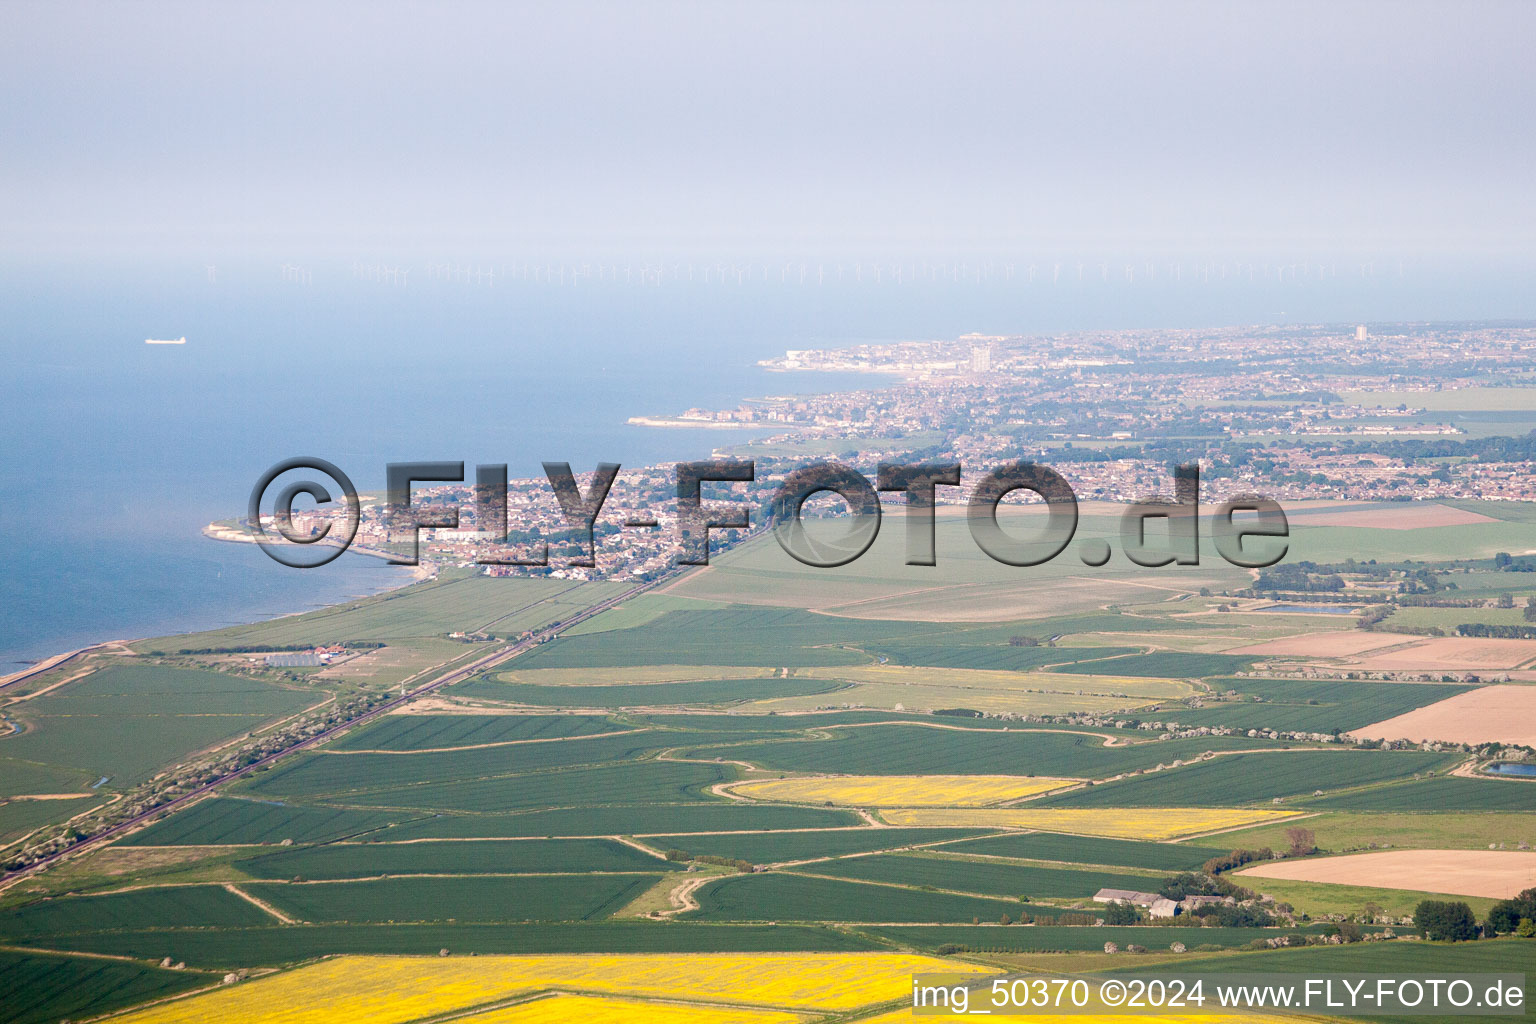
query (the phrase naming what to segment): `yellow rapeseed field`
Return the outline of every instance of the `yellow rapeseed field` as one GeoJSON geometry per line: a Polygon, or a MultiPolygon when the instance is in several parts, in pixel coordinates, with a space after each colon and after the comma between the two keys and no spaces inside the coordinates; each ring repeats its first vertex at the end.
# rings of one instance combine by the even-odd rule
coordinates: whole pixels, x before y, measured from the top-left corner
{"type": "MultiPolygon", "coordinates": [[[[1096,1024],[1297,1024],[1301,1021],[1318,1019],[1286,1015],[1250,1012],[1242,1014],[1168,1015],[1137,1014],[1133,1015],[1093,1014],[1089,1016],[1035,1015],[1026,1014],[997,1017],[1012,1024],[1060,1024],[1064,1022],[1092,1020],[1096,1024]]],[[[915,1017],[911,1008],[904,1008],[867,1018],[857,1019],[857,1024],[912,1024],[925,1018],[915,1017]]],[[[986,993],[972,995],[971,1007],[983,1005],[988,997],[986,993]]]]}
{"type": "Polygon", "coordinates": [[[1282,820],[1303,813],[1298,811],[1228,808],[1019,808],[1004,808],[884,810],[880,815],[893,826],[936,826],[1009,827],[1075,834],[1158,841],[1223,829],[1282,820]]]}
{"type": "Polygon", "coordinates": [[[736,794],[762,800],[874,807],[982,807],[1024,798],[1073,784],[1078,780],[1004,775],[924,775],[920,776],[847,776],[759,781],[735,785],[732,789],[736,794]]]}
{"type": "Polygon", "coordinates": [[[769,1010],[647,1002],[594,997],[562,995],[549,998],[543,998],[493,1011],[455,1019],[454,1024],[609,1024],[632,1024],[643,1021],[647,1024],[794,1024],[804,1019],[801,1015],[769,1010]]]}
{"type": "Polygon", "coordinates": [[[293,971],[150,1008],[118,1019],[125,1024],[396,1024],[528,993],[557,989],[636,996],[724,1001],[762,1007],[847,1011],[901,997],[910,990],[910,976],[916,972],[957,971],[952,962],[916,955],[877,953],[722,953],[718,954],[608,954],[434,958],[343,956],[293,971]]]}

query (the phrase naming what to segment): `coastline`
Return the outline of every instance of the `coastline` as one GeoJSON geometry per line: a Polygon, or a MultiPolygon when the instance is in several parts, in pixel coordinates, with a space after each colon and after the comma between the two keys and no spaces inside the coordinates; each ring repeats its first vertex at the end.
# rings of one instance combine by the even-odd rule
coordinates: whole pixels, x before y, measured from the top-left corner
{"type": "MultiPolygon", "coordinates": [[[[45,656],[15,672],[0,677],[0,690],[31,677],[51,671],[77,657],[102,648],[125,646],[154,637],[146,636],[128,639],[116,638],[91,642],[77,648],[45,656]]],[[[367,596],[373,596],[408,587],[435,577],[435,570],[431,565],[402,566],[392,561],[390,553],[354,545],[347,552],[378,559],[399,568],[408,568],[412,570],[409,578],[380,588],[367,596]]],[[[207,538],[226,543],[255,544],[254,538],[244,531],[235,530],[211,522],[200,531],[207,538]]],[[[318,610],[313,606],[288,612],[252,619],[251,623],[266,622],[318,610]]],[[[324,603],[320,608],[334,607],[358,598],[350,597],[339,601],[324,603]]],[[[168,632],[165,636],[185,635],[177,632],[168,632]]]]}

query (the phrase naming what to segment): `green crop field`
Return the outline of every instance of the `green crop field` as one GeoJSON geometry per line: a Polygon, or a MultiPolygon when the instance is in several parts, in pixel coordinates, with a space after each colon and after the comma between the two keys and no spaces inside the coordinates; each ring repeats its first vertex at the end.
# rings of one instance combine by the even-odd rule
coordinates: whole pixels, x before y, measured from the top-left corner
{"type": "MultiPolygon", "coordinates": [[[[1064,666],[1077,662],[1135,654],[1140,648],[1119,646],[1085,647],[1011,646],[1006,643],[974,644],[966,642],[967,634],[957,632],[944,642],[902,641],[885,641],[866,647],[869,653],[887,657],[893,664],[991,670],[1025,671],[1051,666],[1064,666]]],[[[1028,636],[1041,631],[1031,626],[1028,636]]]]}
{"type": "Polygon", "coordinates": [[[437,579],[346,604],[265,622],[136,643],[138,650],[175,650],[392,640],[441,636],[454,631],[485,631],[504,637],[557,622],[624,589],[623,583],[583,583],[536,577],[494,578],[445,572],[437,579]]]}
{"type": "MultiPolygon", "coordinates": [[[[1536,845],[1536,814],[1439,811],[1431,813],[1422,810],[1409,813],[1368,812],[1326,812],[1296,823],[1313,831],[1318,847],[1331,853],[1385,846],[1430,849],[1485,849],[1491,844],[1503,843],[1513,850],[1522,842],[1536,845]]],[[[1221,838],[1236,847],[1283,849],[1290,845],[1285,831],[1292,825],[1282,824],[1257,826],[1224,834],[1221,838]]]]}
{"type": "Polygon", "coordinates": [[[1274,937],[1295,930],[1171,926],[1103,927],[1040,926],[999,926],[994,923],[985,925],[878,927],[868,931],[929,953],[944,945],[959,944],[973,950],[991,952],[1099,952],[1106,942],[1113,941],[1123,948],[1132,944],[1142,945],[1152,952],[1165,951],[1173,942],[1183,942],[1190,951],[1203,944],[1234,948],[1245,947],[1257,937],[1274,937]]]}
{"type": "Polygon", "coordinates": [[[1205,707],[1188,709],[1179,705],[1165,706],[1157,718],[1178,722],[1181,727],[1213,726],[1313,732],[1349,731],[1443,700],[1469,689],[1465,686],[1445,684],[1405,684],[1335,680],[1301,680],[1242,678],[1215,678],[1207,681],[1218,691],[1237,690],[1241,696],[1232,702],[1207,703],[1205,707]]]}
{"type": "Polygon", "coordinates": [[[140,889],[119,893],[36,902],[0,911],[0,939],[13,943],[31,942],[64,933],[157,927],[173,924],[182,927],[230,927],[270,923],[271,917],[250,903],[218,886],[178,886],[140,889]]]}
{"type": "Polygon", "coordinates": [[[1194,870],[1213,857],[1228,852],[1228,847],[1197,846],[1088,837],[1039,832],[1035,833],[1009,834],[971,840],[945,847],[946,852],[1072,863],[1119,866],[1172,872],[1194,870]]]}
{"type": "Polygon", "coordinates": [[[391,843],[339,843],[322,846],[294,848],[235,861],[236,868],[254,877],[268,879],[302,877],[308,880],[368,878],[384,875],[449,875],[600,872],[649,872],[677,870],[680,866],[645,854],[628,845],[605,839],[464,841],[391,843]]]}
{"type": "Polygon", "coordinates": [[[780,712],[706,715],[653,713],[633,716],[637,723],[665,728],[692,730],[707,729],[718,733],[737,732],[742,740],[754,739],[768,733],[799,733],[809,729],[823,729],[839,725],[900,722],[912,722],[931,725],[936,723],[955,728],[1001,731],[998,721],[988,719],[876,710],[843,710],[822,712],[780,712]]]}
{"type": "Polygon", "coordinates": [[[1289,904],[1298,912],[1317,917],[1331,913],[1360,914],[1365,906],[1373,904],[1381,908],[1380,912],[1396,917],[1411,916],[1418,903],[1427,899],[1467,902],[1479,921],[1483,919],[1496,900],[1471,896],[1441,894],[1420,890],[1410,890],[1301,881],[1244,875],[1241,871],[1230,876],[1234,882],[1289,904]]]}
{"type": "Polygon", "coordinates": [[[676,705],[702,705],[737,703],[749,700],[825,694],[844,688],[845,684],[834,680],[803,678],[776,679],[733,679],[623,685],[553,686],[505,682],[489,679],[475,679],[450,688],[452,693],[466,697],[507,701],[530,705],[593,708],[613,708],[676,705]]]}
{"type": "Polygon", "coordinates": [[[528,775],[411,785],[372,791],[347,798],[349,803],[363,806],[417,808],[448,811],[459,810],[487,813],[531,809],[642,803],[696,802],[704,797],[704,791],[716,783],[736,780],[740,772],[731,765],[643,762],[544,772],[528,775]]]}
{"type": "Polygon", "coordinates": [[[56,944],[62,948],[100,954],[157,959],[167,955],[194,967],[223,969],[290,964],[332,954],[436,956],[444,947],[454,954],[515,954],[667,952],[848,951],[880,948],[874,941],[850,932],[814,926],[743,924],[697,924],[681,927],[663,923],[604,921],[572,923],[424,924],[322,924],[188,930],[123,931],[61,936],[56,944]]]}
{"type": "Polygon", "coordinates": [[[573,875],[407,878],[350,882],[325,882],[301,884],[249,883],[246,890],[298,920],[316,922],[456,921],[470,923],[595,920],[609,915],[654,885],[660,874],[573,875]]]}
{"type": "MultiPolygon", "coordinates": [[[[8,758],[0,758],[0,798],[26,794],[50,794],[76,792],[83,792],[98,776],[82,770],[8,758]]],[[[7,740],[0,738],[0,750],[4,750],[7,740]]]]}
{"type": "Polygon", "coordinates": [[[1330,790],[1410,777],[1414,774],[1446,768],[1460,760],[1460,756],[1413,751],[1362,751],[1347,749],[1314,750],[1226,755],[1173,769],[1069,792],[1055,797],[1042,798],[1040,805],[1071,807],[1220,806],[1247,804],[1280,797],[1309,796],[1316,790],[1330,790]]]}
{"type": "Polygon", "coordinates": [[[778,873],[730,876],[702,887],[695,895],[701,909],[679,916],[686,919],[710,921],[773,921],[927,922],[997,920],[1004,914],[1017,915],[1023,907],[1018,902],[841,881],[778,873]]]}
{"type": "Polygon", "coordinates": [[[757,743],[747,746],[697,749],[701,756],[723,755],[771,769],[850,774],[1024,774],[1071,777],[1100,777],[1194,756],[1208,750],[1238,749],[1257,745],[1255,741],[1236,737],[1209,737],[1106,747],[1100,735],[998,729],[961,731],[913,726],[874,726],[833,730],[834,740],[797,739],[757,743]]]}
{"type": "Polygon", "coordinates": [[[1486,780],[1451,777],[1404,783],[1304,801],[1310,809],[1381,811],[1536,811],[1536,783],[1511,780],[1486,780]]]}
{"type": "Polygon", "coordinates": [[[1133,874],[1022,865],[938,855],[883,854],[814,864],[795,869],[800,872],[918,887],[927,887],[1024,900],[1041,899],[1086,899],[1104,887],[1149,891],[1156,889],[1166,876],[1161,874],[1133,874]]]}
{"type": "Polygon", "coordinates": [[[573,737],[619,730],[625,727],[606,717],[567,715],[437,715],[393,714],[362,728],[351,731],[330,744],[331,749],[408,751],[527,740],[573,737]]]}
{"type": "Polygon", "coordinates": [[[860,828],[853,829],[806,831],[782,831],[766,834],[672,835],[648,836],[647,844],[660,849],[681,849],[691,854],[719,856],[764,864],[893,849],[919,844],[950,841],[985,834],[985,830],[952,828],[860,828]]]}
{"type": "Polygon", "coordinates": [[[45,824],[65,820],[76,814],[100,804],[102,800],[96,797],[83,797],[72,799],[42,800],[18,800],[0,803],[0,847],[13,842],[45,824]]]}
{"type": "Polygon", "coordinates": [[[61,689],[8,707],[8,714],[29,726],[25,732],[0,737],[0,755],[95,777],[109,776],[113,789],[135,784],[187,753],[256,728],[266,722],[318,702],[323,695],[229,674],[147,665],[121,665],[104,669],[61,689]]]}
{"type": "Polygon", "coordinates": [[[593,738],[578,737],[556,742],[412,753],[317,753],[301,755],[260,776],[246,788],[262,795],[303,796],[359,792],[403,785],[495,777],[581,764],[604,764],[628,760],[640,753],[676,744],[678,734],[651,731],[593,738]]]}
{"type": "Polygon", "coordinates": [[[265,801],[224,798],[203,801],[118,841],[121,846],[244,845],[279,843],[286,839],[298,843],[322,842],[363,833],[402,819],[402,815],[289,805],[265,801]]]}
{"type": "Polygon", "coordinates": [[[152,968],[138,963],[78,957],[0,951],[0,1024],[54,1024],[61,1020],[100,1016],[118,1008],[169,996],[216,981],[208,975],[152,968]]]}
{"type": "Polygon", "coordinates": [[[860,664],[874,660],[860,651],[843,650],[838,644],[857,646],[877,641],[945,632],[931,624],[839,618],[791,609],[736,606],[718,610],[670,611],[639,629],[563,637],[543,645],[517,663],[518,669],[664,665],[803,666],[860,664]]]}
{"type": "Polygon", "coordinates": [[[1064,666],[1057,671],[1072,673],[1098,673],[1113,675],[1182,678],[1229,674],[1246,669],[1254,659],[1250,657],[1220,654],[1170,651],[1162,651],[1152,653],[1113,658],[1109,660],[1086,662],[1064,666]]]}
{"type": "Polygon", "coordinates": [[[718,801],[708,804],[643,804],[628,806],[602,806],[531,811],[519,814],[443,814],[417,819],[389,830],[382,838],[397,839],[436,838],[488,838],[534,836],[628,835],[665,833],[718,832],[838,828],[858,824],[861,820],[851,811],[793,806],[760,805],[718,801]]]}

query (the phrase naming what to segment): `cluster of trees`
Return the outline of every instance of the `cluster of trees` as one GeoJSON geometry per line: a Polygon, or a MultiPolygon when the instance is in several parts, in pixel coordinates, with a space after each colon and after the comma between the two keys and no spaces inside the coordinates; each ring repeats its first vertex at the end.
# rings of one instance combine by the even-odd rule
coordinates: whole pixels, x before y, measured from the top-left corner
{"type": "Polygon", "coordinates": [[[1522,891],[1511,899],[1498,902],[1489,912],[1486,931],[1493,934],[1513,934],[1527,938],[1536,937],[1536,887],[1522,891]]]}
{"type": "Polygon", "coordinates": [[[1464,941],[1478,938],[1478,931],[1474,916],[1468,904],[1461,901],[1445,901],[1428,900],[1418,903],[1414,913],[1414,924],[1428,939],[1442,941],[1464,941]]]}
{"type": "Polygon", "coordinates": [[[669,849],[663,854],[668,861],[684,863],[689,862],[733,868],[739,873],[751,873],[755,870],[753,863],[742,859],[735,859],[712,855],[692,855],[685,851],[678,849],[669,849]]]}
{"type": "Polygon", "coordinates": [[[1496,638],[1505,639],[1529,639],[1536,638],[1536,625],[1496,625],[1484,623],[1463,623],[1456,626],[1456,635],[1466,637],[1496,638]]]}
{"type": "Polygon", "coordinates": [[[1300,561],[1295,563],[1281,564],[1260,572],[1252,588],[1256,591],[1332,592],[1342,591],[1345,587],[1343,577],[1309,561],[1300,561]]]}
{"type": "Polygon", "coordinates": [[[1272,848],[1264,847],[1257,850],[1237,849],[1220,856],[1211,858],[1202,865],[1201,870],[1206,875],[1217,876],[1224,872],[1236,869],[1252,862],[1274,859],[1272,848]]]}
{"type": "MultiPolygon", "coordinates": [[[[1447,901],[1427,900],[1419,903],[1414,912],[1414,924],[1428,939],[1444,941],[1468,941],[1479,938],[1479,929],[1469,905],[1462,901],[1447,901]]],[[[1511,934],[1525,938],[1536,938],[1536,887],[1522,891],[1516,897],[1498,902],[1491,909],[1480,933],[1487,937],[1511,934]]]]}

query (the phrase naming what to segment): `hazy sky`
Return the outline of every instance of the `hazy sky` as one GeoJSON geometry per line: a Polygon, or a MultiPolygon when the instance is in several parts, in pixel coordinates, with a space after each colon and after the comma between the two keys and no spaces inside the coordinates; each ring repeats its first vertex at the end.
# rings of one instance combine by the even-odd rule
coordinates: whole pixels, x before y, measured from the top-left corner
{"type": "Polygon", "coordinates": [[[505,250],[993,250],[1260,251],[1289,247],[1319,254],[1402,249],[1510,260],[1536,242],[1536,75],[1531,68],[1536,6],[1529,3],[1232,3],[498,3],[492,4],[8,3],[0,36],[0,244],[13,253],[95,248],[410,245],[465,241],[505,250]]]}

